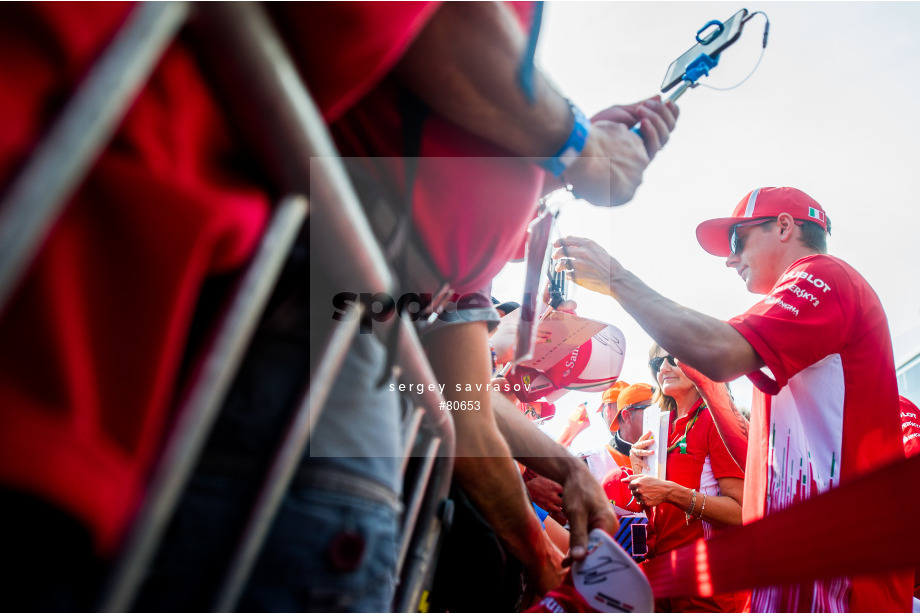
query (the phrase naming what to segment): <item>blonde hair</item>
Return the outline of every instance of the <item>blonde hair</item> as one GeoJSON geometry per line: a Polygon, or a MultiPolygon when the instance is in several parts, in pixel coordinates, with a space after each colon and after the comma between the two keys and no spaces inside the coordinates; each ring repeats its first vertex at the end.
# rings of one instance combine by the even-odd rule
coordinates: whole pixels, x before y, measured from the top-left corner
{"type": "MultiPolygon", "coordinates": [[[[652,377],[655,382],[655,389],[652,401],[660,407],[662,411],[677,411],[677,404],[673,397],[666,395],[662,392],[660,384],[657,378],[657,373],[649,366],[652,373],[652,377]]],[[[658,351],[664,351],[662,347],[657,343],[653,343],[649,351],[649,361],[658,356],[658,351]]]]}
{"type": "MultiPolygon", "coordinates": [[[[650,371],[652,371],[652,376],[655,381],[655,388],[652,401],[658,405],[664,411],[675,411],[677,408],[677,404],[673,397],[664,394],[661,389],[660,385],[657,380],[657,374],[652,370],[650,365],[650,371]]],[[[666,351],[657,343],[653,343],[649,351],[649,361],[656,357],[659,351],[666,351]]],[[[724,385],[730,397],[734,400],[729,383],[725,381],[724,385]]],[[[702,396],[697,387],[697,392],[702,396]]]]}

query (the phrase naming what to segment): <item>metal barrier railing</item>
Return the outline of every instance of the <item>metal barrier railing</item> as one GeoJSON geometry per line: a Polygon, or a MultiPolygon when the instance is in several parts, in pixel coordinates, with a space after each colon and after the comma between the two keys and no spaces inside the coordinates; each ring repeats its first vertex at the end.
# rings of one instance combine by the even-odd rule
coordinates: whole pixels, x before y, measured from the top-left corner
{"type": "MultiPolygon", "coordinates": [[[[323,258],[324,271],[333,279],[347,279],[372,292],[392,292],[395,283],[319,113],[262,7],[253,2],[204,4],[196,7],[193,23],[201,51],[234,112],[234,117],[274,183],[287,193],[310,195],[309,222],[324,230],[311,236],[311,253],[323,258]]],[[[8,190],[0,208],[0,312],[5,306],[61,211],[113,135],[118,124],[191,11],[185,2],[139,3],[8,190]]],[[[129,611],[198,458],[272,290],[309,211],[303,195],[285,198],[276,209],[258,250],[240,279],[191,385],[183,396],[145,498],[131,526],[100,603],[105,611],[129,611]]],[[[331,329],[321,351],[311,356],[309,389],[281,442],[215,601],[220,610],[232,610],[246,582],[262,542],[343,359],[358,320],[331,329]]],[[[408,425],[412,437],[421,432],[420,448],[426,450],[420,479],[409,487],[400,548],[400,578],[396,611],[416,609],[424,583],[430,576],[441,526],[441,508],[447,497],[454,453],[454,430],[450,415],[439,410],[442,396],[428,391],[420,399],[425,412],[421,430],[417,420],[408,425]]],[[[438,388],[415,331],[407,321],[397,317],[390,325],[398,326],[398,360],[405,382],[423,384],[426,391],[438,388]]],[[[376,327],[378,335],[387,335],[388,325],[376,327]]]]}
{"type": "MultiPolygon", "coordinates": [[[[452,503],[448,498],[455,454],[455,435],[453,421],[448,412],[439,411],[443,397],[431,383],[437,382],[420,345],[414,329],[404,320],[399,334],[399,361],[406,382],[424,382],[424,391],[420,396],[420,403],[426,411],[423,421],[427,428],[427,436],[417,445],[424,446],[436,440],[436,448],[433,452],[434,462],[430,469],[425,495],[420,501],[413,532],[405,529],[400,549],[401,582],[396,595],[394,607],[394,612],[408,612],[417,611],[424,588],[432,579],[440,544],[440,537],[444,526],[449,526],[452,516],[452,503]]],[[[413,498],[410,491],[406,497],[410,502],[413,498]]]]}
{"type": "Polygon", "coordinates": [[[218,591],[214,609],[219,612],[232,611],[240,596],[246,581],[257,559],[260,547],[266,538],[275,514],[292,479],[309,440],[309,436],[319,417],[333,379],[343,364],[346,353],[358,331],[360,321],[356,318],[332,329],[332,333],[324,345],[328,350],[316,373],[311,373],[311,382],[304,400],[300,405],[289,425],[282,441],[275,453],[270,467],[218,591]]]}
{"type": "Polygon", "coordinates": [[[175,422],[159,459],[143,503],[136,516],[114,568],[109,591],[102,600],[102,609],[115,612],[126,611],[130,608],[176,507],[182,491],[191,475],[250,341],[306,216],[307,209],[304,197],[291,197],[283,201],[276,210],[255,256],[248,267],[234,292],[234,296],[189,391],[180,403],[175,422]]]}
{"type": "MultiPolygon", "coordinates": [[[[323,272],[331,279],[347,280],[368,291],[393,293],[394,281],[319,112],[298,75],[294,65],[260,6],[244,2],[203,6],[205,40],[215,42],[207,47],[220,51],[220,59],[214,63],[219,80],[247,83],[246,97],[235,97],[239,116],[259,119],[243,127],[252,135],[263,159],[280,161],[278,181],[290,189],[303,189],[308,181],[311,199],[311,223],[323,231],[311,234],[311,254],[323,259],[323,272]],[[234,45],[220,44],[219,39],[232,40],[234,45]],[[310,160],[310,167],[306,173],[302,162],[310,160]]],[[[311,358],[311,383],[307,402],[302,405],[285,436],[218,595],[217,610],[231,610],[243,588],[269,524],[308,441],[310,431],[337,370],[323,366],[340,361],[339,348],[346,346],[342,339],[330,338],[321,352],[311,358]]],[[[408,494],[407,514],[416,518],[404,526],[400,562],[402,581],[399,594],[406,597],[406,604],[398,606],[399,612],[417,603],[436,544],[422,539],[431,549],[419,555],[415,528],[420,514],[428,514],[421,523],[425,532],[439,532],[439,520],[428,517],[435,508],[429,502],[446,500],[454,452],[454,432],[451,418],[439,409],[442,397],[434,392],[421,399],[427,413],[426,425],[440,443],[430,450],[440,455],[428,474],[433,488],[427,488],[422,496],[415,486],[408,494]],[[411,567],[403,571],[402,567],[411,543],[416,547],[411,567]]],[[[400,326],[398,357],[406,381],[429,385],[436,381],[412,326],[400,318],[388,324],[400,326]]],[[[388,325],[377,327],[375,332],[386,340],[388,325]]]]}

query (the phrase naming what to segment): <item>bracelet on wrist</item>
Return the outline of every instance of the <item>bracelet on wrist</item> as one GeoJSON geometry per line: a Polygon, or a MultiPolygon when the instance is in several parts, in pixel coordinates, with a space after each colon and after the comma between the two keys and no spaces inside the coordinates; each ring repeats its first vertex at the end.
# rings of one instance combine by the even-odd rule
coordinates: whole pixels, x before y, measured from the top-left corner
{"type": "Polygon", "coordinates": [[[691,489],[691,497],[690,504],[688,508],[685,512],[685,524],[689,526],[689,521],[692,516],[695,505],[697,491],[695,489],[691,489]]]}
{"type": "Polygon", "coordinates": [[[551,172],[557,177],[561,176],[563,172],[577,160],[584,148],[590,131],[590,122],[581,110],[571,102],[567,100],[574,117],[572,129],[566,141],[553,157],[545,159],[539,162],[540,166],[551,172]]]}
{"type": "Polygon", "coordinates": [[[705,511],[705,505],[707,496],[706,493],[701,493],[703,496],[701,507],[701,509],[698,516],[696,517],[701,520],[702,520],[704,509],[705,511]]]}

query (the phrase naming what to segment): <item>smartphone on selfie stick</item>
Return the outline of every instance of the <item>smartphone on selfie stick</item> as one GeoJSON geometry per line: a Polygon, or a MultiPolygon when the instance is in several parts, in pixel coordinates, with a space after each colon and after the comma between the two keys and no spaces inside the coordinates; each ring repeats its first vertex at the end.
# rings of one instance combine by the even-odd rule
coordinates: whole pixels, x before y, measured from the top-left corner
{"type": "MultiPolygon", "coordinates": [[[[695,87],[701,77],[708,75],[710,70],[718,64],[720,54],[740,37],[744,24],[754,15],[742,8],[723,23],[713,19],[696,32],[696,44],[671,63],[661,86],[661,92],[664,93],[676,87],[664,102],[675,101],[689,89],[695,87]]],[[[632,131],[639,133],[639,124],[632,126],[632,131]]],[[[767,34],[765,30],[764,41],[765,47],[767,34]]]]}

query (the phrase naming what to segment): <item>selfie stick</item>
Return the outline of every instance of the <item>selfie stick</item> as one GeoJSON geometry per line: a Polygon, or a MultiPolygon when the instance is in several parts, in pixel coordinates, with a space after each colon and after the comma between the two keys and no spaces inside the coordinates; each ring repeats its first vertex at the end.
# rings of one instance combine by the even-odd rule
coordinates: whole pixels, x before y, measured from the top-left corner
{"type": "MultiPolygon", "coordinates": [[[[712,57],[705,53],[701,53],[698,57],[689,64],[682,77],[682,81],[664,102],[664,103],[675,101],[683,95],[687,90],[697,86],[697,83],[700,78],[709,74],[709,70],[718,65],[718,55],[712,57]]],[[[638,121],[630,130],[641,137],[639,129],[640,124],[638,121]]]]}
{"type": "MultiPolygon", "coordinates": [[[[718,65],[720,53],[711,56],[702,52],[698,57],[689,64],[685,70],[681,82],[669,97],[665,101],[665,103],[675,101],[689,89],[697,86],[700,78],[708,75],[710,70],[718,65]]],[[[696,38],[697,42],[705,44],[711,41],[713,37],[717,37],[723,32],[724,24],[716,20],[712,20],[697,31],[696,38]],[[713,25],[718,29],[703,39],[700,35],[713,25]]],[[[764,15],[766,22],[764,29],[762,48],[766,48],[769,29],[769,20],[764,12],[759,11],[746,15],[741,21],[742,25],[758,14],[764,15]]],[[[638,121],[630,130],[641,137],[638,121]]],[[[761,60],[758,61],[751,74],[756,70],[761,60]]],[[[747,80],[749,75],[733,88],[747,80]]]]}

